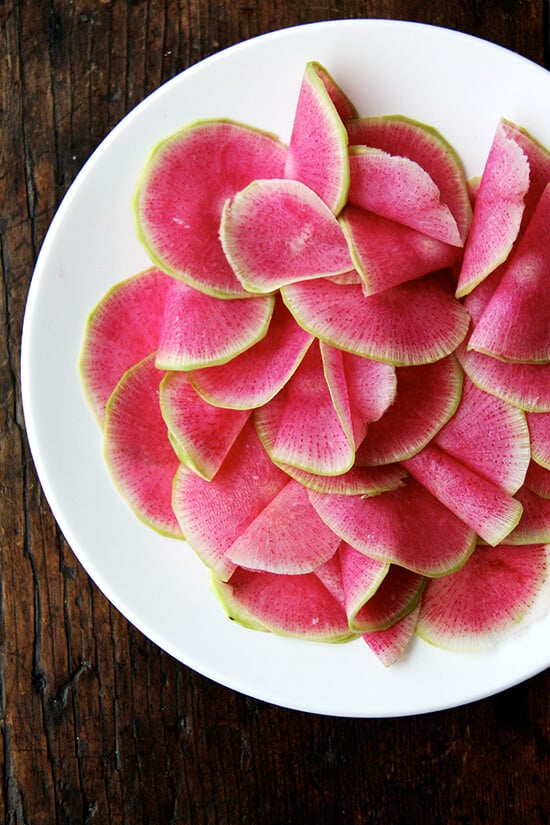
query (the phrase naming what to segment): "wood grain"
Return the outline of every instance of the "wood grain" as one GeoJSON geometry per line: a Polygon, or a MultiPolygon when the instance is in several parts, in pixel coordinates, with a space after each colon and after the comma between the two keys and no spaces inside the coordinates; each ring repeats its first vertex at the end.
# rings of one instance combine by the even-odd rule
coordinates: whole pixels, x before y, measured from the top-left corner
{"type": "Polygon", "coordinates": [[[378,17],[416,20],[468,31],[509,47],[544,66],[548,47],[546,3],[524,0],[409,2],[251,2],[247,0],[5,0],[0,9],[0,110],[1,114],[0,241],[2,288],[0,294],[0,389],[2,425],[0,447],[0,820],[11,825],[63,825],[67,823],[160,823],[280,825],[287,823],[379,823],[385,825],[420,823],[546,823],[550,809],[550,671],[495,697],[468,706],[431,715],[393,720],[338,719],[283,710],[223,688],[174,661],[127,623],[94,586],[59,533],[37,481],[26,441],[19,386],[20,339],[25,301],[36,256],[56,207],[85,160],[119,119],[161,83],[207,55],[243,39],[286,26],[329,18],[378,17]]]}

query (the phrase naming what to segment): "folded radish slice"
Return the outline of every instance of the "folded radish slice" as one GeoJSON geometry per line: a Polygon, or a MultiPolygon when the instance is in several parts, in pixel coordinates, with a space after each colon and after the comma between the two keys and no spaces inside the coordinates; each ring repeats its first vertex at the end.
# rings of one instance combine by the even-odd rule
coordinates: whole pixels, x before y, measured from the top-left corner
{"type": "Polygon", "coordinates": [[[164,319],[156,356],[156,363],[159,368],[170,370],[190,370],[210,365],[224,364],[253,345],[264,337],[268,329],[274,306],[274,296],[266,296],[229,300],[223,300],[201,292],[173,278],[172,283],[166,297],[164,319]]]}
{"type": "Polygon", "coordinates": [[[146,163],[135,197],[135,208],[138,233],[150,256],[161,268],[203,292],[222,297],[236,297],[245,293],[226,259],[218,237],[220,217],[225,201],[257,178],[282,177],[288,149],[274,136],[245,125],[224,119],[197,121],[159,143],[152,151],[146,163]]]}
{"type": "MultiPolygon", "coordinates": [[[[527,413],[527,420],[530,434],[532,455],[535,461],[550,470],[550,412],[541,414],[531,413],[527,413]]],[[[546,369],[550,372],[550,366],[546,369]]]]}
{"type": "Polygon", "coordinates": [[[358,111],[353,103],[323,65],[315,61],[311,61],[308,65],[308,70],[315,72],[322,81],[339,116],[344,124],[351,119],[358,116],[358,111]]]}
{"type": "Polygon", "coordinates": [[[550,499],[550,470],[544,467],[532,460],[529,465],[525,479],[525,487],[539,496],[543,498],[550,499]]]}
{"type": "Polygon", "coordinates": [[[412,478],[402,487],[370,498],[309,492],[311,502],[325,523],[346,542],[359,551],[380,560],[394,563],[426,576],[441,576],[460,568],[475,547],[475,533],[421,485],[412,478]]]}
{"type": "Polygon", "coordinates": [[[117,284],[103,296],[88,317],[81,349],[79,366],[81,380],[86,397],[99,423],[103,425],[106,404],[117,383],[126,371],[156,350],[162,327],[166,295],[173,281],[171,277],[157,269],[149,269],[117,284]]]}
{"type": "Polygon", "coordinates": [[[350,186],[347,201],[368,211],[402,224],[445,243],[461,247],[463,242],[455,220],[447,204],[442,202],[439,188],[425,170],[417,163],[407,158],[365,146],[351,146],[350,151],[350,186]]]}
{"type": "Polygon", "coordinates": [[[494,548],[479,546],[461,570],[447,577],[430,581],[425,589],[417,625],[417,634],[432,644],[457,651],[482,649],[514,632],[530,619],[538,617],[543,607],[547,609],[550,602],[548,568],[548,549],[540,545],[517,547],[501,545],[494,548]]]}
{"type": "Polygon", "coordinates": [[[106,409],[104,435],[104,453],[106,464],[120,493],[137,516],[149,526],[161,533],[180,538],[182,533],[172,509],[172,483],[179,465],[179,461],[170,443],[158,401],[159,385],[164,373],[155,368],[153,355],[149,356],[126,372],[110,398],[106,409]]]}
{"type": "Polygon", "coordinates": [[[421,605],[419,604],[404,617],[386,629],[362,634],[362,638],[384,666],[388,667],[394,664],[402,658],[414,635],[421,605]]]}
{"type": "Polygon", "coordinates": [[[252,293],[270,293],[287,283],[326,276],[332,276],[348,272],[353,266],[345,237],[337,220],[318,195],[304,184],[294,180],[256,180],[225,203],[220,226],[220,237],[225,254],[244,289],[252,293]]]}
{"type": "Polygon", "coordinates": [[[463,339],[468,330],[469,314],[449,291],[444,278],[438,275],[403,284],[365,298],[359,285],[338,285],[326,279],[321,279],[287,285],[281,289],[283,299],[299,324],[323,341],[352,353],[401,366],[408,366],[432,362],[450,354],[463,339]]]}
{"type": "Polygon", "coordinates": [[[214,586],[223,605],[230,618],[246,627],[272,632],[284,636],[297,637],[313,641],[340,642],[354,638],[354,634],[350,631],[344,610],[315,574],[289,575],[250,571],[238,568],[228,582],[213,579],[214,586]]]}
{"type": "Polygon", "coordinates": [[[506,543],[516,545],[538,543],[550,544],[550,500],[539,495],[524,486],[516,494],[517,500],[521,503],[523,510],[522,516],[517,526],[506,538],[506,543]]]}

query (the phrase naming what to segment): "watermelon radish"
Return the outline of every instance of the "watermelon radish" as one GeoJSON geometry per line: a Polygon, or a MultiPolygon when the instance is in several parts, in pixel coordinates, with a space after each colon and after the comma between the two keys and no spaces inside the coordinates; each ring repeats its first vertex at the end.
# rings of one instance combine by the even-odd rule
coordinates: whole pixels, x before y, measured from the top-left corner
{"type": "MultiPolygon", "coordinates": [[[[285,177],[305,184],[317,194],[334,214],[338,214],[346,202],[349,184],[349,170],[347,134],[338,110],[342,107],[342,96],[335,91],[335,85],[325,68],[321,69],[317,63],[311,62],[306,65],[297,102],[284,173],[285,177]],[[337,98],[338,109],[333,100],[337,98]]],[[[345,115],[349,110],[348,104],[344,102],[345,115]]]]}
{"type": "Polygon", "coordinates": [[[550,500],[543,497],[530,490],[525,485],[516,493],[515,497],[521,505],[523,510],[521,519],[514,530],[506,538],[506,544],[521,545],[536,543],[550,544],[550,500]]]}
{"type": "Polygon", "coordinates": [[[502,117],[501,127],[507,137],[518,144],[528,159],[530,174],[529,187],[525,197],[525,205],[520,236],[530,221],[534,210],[546,186],[550,181],[550,151],[545,147],[531,134],[516,124],[502,117]]]}
{"type": "Polygon", "coordinates": [[[361,278],[365,295],[371,295],[442,269],[449,267],[457,261],[457,250],[445,243],[407,226],[365,210],[349,202],[340,214],[340,223],[347,238],[352,259],[356,269],[361,278]]]}
{"type": "Polygon", "coordinates": [[[225,363],[255,344],[266,335],[275,303],[272,296],[259,296],[255,298],[223,300],[201,292],[173,278],[166,297],[164,318],[156,356],[156,364],[160,369],[173,370],[190,370],[206,366],[225,363]]]}
{"type": "Polygon", "coordinates": [[[530,182],[529,163],[526,155],[516,141],[506,135],[502,121],[497,128],[484,169],[476,198],[471,227],[465,249],[457,287],[457,296],[462,297],[469,292],[489,274],[506,260],[518,235],[524,210],[524,201],[530,182]]]}
{"type": "Polygon", "coordinates": [[[447,204],[442,202],[440,190],[431,178],[419,164],[405,157],[392,155],[382,150],[360,146],[352,146],[349,151],[350,179],[348,202],[368,211],[402,224],[447,244],[462,246],[463,242],[455,220],[447,204]]]}
{"type": "Polygon", "coordinates": [[[353,103],[323,65],[315,61],[311,61],[308,65],[307,69],[314,72],[321,80],[332,102],[333,103],[340,118],[344,124],[351,119],[358,116],[358,111],[353,103]]]}
{"type": "Polygon", "coordinates": [[[346,273],[353,267],[346,240],[338,222],[330,210],[314,191],[297,180],[255,180],[225,203],[220,228],[220,238],[226,256],[243,288],[252,293],[272,293],[284,284],[303,280],[346,273]]]}
{"type": "Polygon", "coordinates": [[[230,410],[211,406],[201,399],[191,385],[188,373],[182,372],[169,372],[163,378],[160,385],[159,399],[161,411],[175,451],[181,462],[204,478],[209,480],[214,477],[250,415],[248,410],[230,410]]]}
{"type": "Polygon", "coordinates": [[[416,163],[428,174],[440,191],[442,202],[448,206],[457,224],[462,242],[464,242],[469,231],[472,217],[472,210],[468,188],[461,160],[454,149],[437,130],[416,120],[398,115],[372,117],[360,117],[346,123],[350,146],[365,146],[382,150],[391,155],[405,157],[416,163]]]}
{"type": "Polygon", "coordinates": [[[283,177],[287,148],[274,136],[240,123],[221,119],[195,122],[163,141],[153,149],[147,161],[135,195],[135,208],[138,236],[152,259],[160,268],[200,290],[219,297],[236,297],[246,294],[226,259],[218,237],[219,221],[225,201],[257,178],[283,177]]]}
{"type": "Polygon", "coordinates": [[[146,524],[161,533],[175,537],[181,537],[182,533],[171,506],[173,480],[179,465],[178,459],[170,443],[158,401],[159,385],[164,373],[155,368],[153,353],[126,372],[111,395],[106,407],[104,437],[104,456],[109,471],[122,496],[137,516],[146,524]]]}
{"type": "Polygon", "coordinates": [[[299,323],[322,341],[350,352],[400,366],[408,366],[432,362],[450,354],[463,339],[468,329],[469,317],[467,312],[451,293],[445,279],[439,274],[406,283],[365,298],[359,285],[337,285],[325,278],[286,285],[281,290],[282,298],[299,323]]]}
{"type": "Polygon", "coordinates": [[[190,380],[198,394],[211,404],[225,408],[249,410],[261,406],[275,396],[288,380],[295,370],[313,341],[313,337],[298,325],[281,300],[277,298],[267,333],[259,342],[231,360],[230,364],[196,369],[189,373],[190,380]]]}
{"type": "Polygon", "coordinates": [[[361,635],[364,641],[385,667],[391,666],[402,658],[409,644],[414,636],[421,605],[420,602],[412,611],[389,627],[383,630],[369,632],[361,635]]]}
{"type": "Polygon", "coordinates": [[[548,548],[541,545],[518,547],[500,545],[494,548],[479,546],[461,570],[447,577],[429,582],[424,592],[417,627],[417,634],[430,643],[453,650],[474,650],[484,648],[516,630],[530,619],[539,615],[542,607],[547,608],[550,604],[548,589],[548,548]]]}
{"type": "Polygon", "coordinates": [[[103,426],[106,404],[116,385],[126,371],[156,350],[162,325],[166,295],[173,279],[157,269],[152,268],[129,278],[117,284],[104,295],[88,317],[81,349],[79,364],[80,376],[85,395],[98,422],[103,426]]]}
{"type": "Polygon", "coordinates": [[[522,507],[519,501],[503,490],[500,486],[466,465],[434,444],[429,444],[420,452],[403,462],[405,469],[444,505],[488,543],[494,545],[503,541],[517,525],[521,517],[522,507]]]}
{"type": "Polygon", "coordinates": [[[370,496],[394,489],[402,485],[408,474],[399,464],[389,464],[378,467],[362,467],[354,466],[342,474],[332,476],[306,472],[290,465],[280,464],[281,469],[309,489],[327,493],[335,493],[345,495],[355,495],[370,496]]]}
{"type": "Polygon", "coordinates": [[[529,464],[525,478],[525,487],[532,492],[543,498],[550,499],[550,470],[544,467],[532,460],[529,464]]]}
{"type": "Polygon", "coordinates": [[[533,459],[545,468],[550,469],[550,413],[539,414],[535,413],[527,413],[527,421],[530,434],[531,452],[533,459]]]}
{"type": "Polygon", "coordinates": [[[360,552],[377,559],[396,564],[426,576],[443,576],[459,568],[473,551],[475,544],[475,533],[414,479],[409,479],[403,487],[373,497],[351,496],[320,493],[310,490],[309,494],[311,502],[325,523],[346,542],[360,552]]]}
{"type": "Polygon", "coordinates": [[[397,389],[395,401],[378,420],[369,424],[366,436],[357,449],[355,462],[360,466],[370,466],[402,461],[420,451],[436,434],[454,413],[461,397],[463,379],[460,367],[454,356],[450,355],[431,364],[396,368],[397,389]]]}

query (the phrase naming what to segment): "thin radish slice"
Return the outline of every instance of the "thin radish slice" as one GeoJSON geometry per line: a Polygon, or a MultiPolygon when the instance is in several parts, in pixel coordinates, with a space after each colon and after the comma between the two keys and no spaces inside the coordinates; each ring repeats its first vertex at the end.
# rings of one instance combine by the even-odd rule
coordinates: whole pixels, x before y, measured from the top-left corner
{"type": "Polygon", "coordinates": [[[255,180],[225,203],[220,226],[220,238],[226,256],[243,288],[248,292],[264,294],[274,292],[285,284],[303,280],[346,273],[353,267],[346,240],[338,222],[330,210],[315,192],[298,180],[255,180]]]}
{"type": "Polygon", "coordinates": [[[322,279],[287,285],[280,290],[284,301],[301,326],[327,343],[355,354],[400,366],[408,366],[432,362],[450,354],[463,339],[468,330],[469,316],[466,310],[452,295],[444,277],[440,274],[394,287],[378,294],[365,297],[360,286],[335,284],[326,279],[322,279]]]}
{"type": "Polygon", "coordinates": [[[252,422],[248,420],[213,481],[206,481],[184,466],[180,467],[174,482],[173,509],[187,541],[205,564],[214,570],[215,574],[222,579],[228,579],[237,567],[227,556],[229,548],[288,482],[288,476],[271,462],[258,439],[252,422]]]}
{"type": "Polygon", "coordinates": [[[347,239],[354,266],[361,278],[365,295],[372,295],[406,282],[420,278],[427,274],[450,267],[456,263],[459,258],[457,249],[417,230],[367,211],[349,202],[342,211],[339,218],[342,229],[347,239]]]}
{"type": "Polygon", "coordinates": [[[348,202],[368,211],[402,224],[447,244],[461,247],[463,242],[455,220],[447,204],[442,202],[439,188],[425,170],[417,163],[405,157],[390,154],[382,150],[361,146],[352,146],[349,151],[350,173],[350,183],[348,202]]]}
{"type": "Polygon", "coordinates": [[[344,495],[354,495],[371,496],[395,489],[403,484],[408,474],[400,464],[389,464],[378,467],[360,467],[354,466],[349,470],[341,475],[331,476],[309,473],[288,465],[280,464],[282,469],[308,489],[326,493],[334,493],[344,495]]]}
{"type": "Polygon", "coordinates": [[[233,409],[244,409],[248,410],[262,406],[277,394],[294,372],[313,340],[313,336],[300,327],[281,301],[277,298],[267,333],[259,342],[231,360],[229,364],[193,370],[189,375],[192,384],[200,396],[212,405],[233,409]]]}
{"type": "MultiPolygon", "coordinates": [[[[547,413],[527,413],[527,419],[531,442],[531,453],[534,460],[545,468],[550,469],[550,411],[547,413]]],[[[549,376],[550,381],[550,367],[548,367],[549,376]]]]}
{"type": "Polygon", "coordinates": [[[323,65],[315,61],[311,61],[308,65],[309,69],[317,74],[322,81],[329,96],[336,109],[339,116],[344,123],[350,119],[358,116],[357,109],[353,103],[323,65]]]}
{"type": "Polygon", "coordinates": [[[532,460],[529,465],[525,479],[525,487],[537,495],[546,499],[550,499],[550,470],[544,467],[532,460]]]}
{"type": "Polygon", "coordinates": [[[378,421],[369,424],[366,437],[357,449],[355,462],[360,466],[381,465],[401,461],[420,451],[439,431],[455,412],[461,396],[462,386],[462,372],[456,359],[452,355],[433,363],[414,367],[401,367],[396,369],[397,388],[395,401],[378,421]]]}
{"type": "Polygon", "coordinates": [[[530,220],[534,210],[546,186],[550,181],[550,152],[530,133],[516,124],[502,117],[501,127],[507,136],[519,145],[528,159],[530,174],[529,188],[525,197],[525,206],[520,234],[524,231],[530,220]]]}
{"type": "Polygon", "coordinates": [[[153,353],[125,373],[110,398],[106,408],[104,435],[104,456],[109,471],[117,488],[136,516],[146,524],[162,534],[182,538],[182,532],[172,510],[171,504],[173,479],[179,466],[179,461],[169,441],[165,422],[162,417],[158,401],[159,384],[164,374],[155,368],[153,353]]]}
{"type": "Polygon", "coordinates": [[[550,499],[544,498],[533,492],[524,485],[516,494],[517,500],[521,503],[523,510],[522,516],[517,526],[506,538],[506,544],[521,545],[539,543],[550,544],[550,499]]]}
{"type": "Polygon", "coordinates": [[[548,549],[540,545],[517,547],[502,545],[493,548],[480,545],[461,570],[443,579],[430,581],[424,592],[417,628],[418,636],[435,645],[457,651],[483,649],[509,635],[539,615],[543,606],[547,608],[550,601],[548,590],[548,549]]]}
{"type": "Polygon", "coordinates": [[[135,207],[138,235],[152,259],[164,270],[202,291],[220,297],[236,297],[246,294],[226,259],[218,237],[220,218],[225,201],[257,178],[282,177],[288,148],[272,135],[233,121],[221,119],[195,122],[158,144],[152,151],[146,163],[135,197],[135,207]]]}
{"type": "Polygon", "coordinates": [[[385,667],[389,667],[401,659],[414,636],[421,606],[419,602],[416,607],[403,618],[386,629],[362,634],[362,638],[385,667]]]}
{"type": "Polygon", "coordinates": [[[273,311],[274,301],[273,296],[259,296],[254,298],[223,300],[201,292],[174,278],[166,297],[163,324],[156,357],[156,364],[160,369],[173,370],[190,370],[205,366],[223,364],[254,345],[266,335],[273,311]]]}
{"type": "Polygon", "coordinates": [[[335,95],[334,84],[329,81],[327,71],[314,62],[306,64],[295,111],[284,176],[302,182],[315,191],[333,213],[337,214],[346,202],[349,184],[348,139],[339,112],[342,107],[342,95],[337,95],[336,105],[333,101],[335,95]]]}
{"type": "Polygon", "coordinates": [[[159,398],[162,414],[170,435],[173,446],[181,462],[209,481],[214,477],[244,426],[250,415],[250,411],[230,410],[211,406],[201,399],[191,385],[188,373],[182,372],[172,372],[166,374],[161,383],[159,398]]]}
{"type": "Polygon", "coordinates": [[[250,571],[238,568],[228,582],[213,579],[214,586],[229,617],[245,626],[282,635],[323,642],[339,642],[351,640],[355,636],[349,629],[345,612],[315,574],[289,575],[250,571]]]}
{"type": "Polygon", "coordinates": [[[359,551],[380,560],[394,563],[426,576],[441,576],[460,568],[475,547],[475,533],[417,482],[410,478],[403,487],[371,498],[309,492],[310,500],[325,523],[346,542],[359,551]]]}
{"type": "Polygon", "coordinates": [[[507,493],[499,486],[481,475],[433,444],[429,444],[419,453],[402,463],[409,473],[446,507],[457,516],[489,544],[494,545],[504,540],[518,524],[522,514],[522,507],[519,501],[507,493]]]}
{"type": "Polygon", "coordinates": [[[126,371],[156,350],[162,328],[165,299],[173,279],[160,270],[152,268],[118,283],[103,296],[88,317],[80,354],[79,369],[84,393],[99,424],[103,426],[106,404],[116,385],[126,371]]]}

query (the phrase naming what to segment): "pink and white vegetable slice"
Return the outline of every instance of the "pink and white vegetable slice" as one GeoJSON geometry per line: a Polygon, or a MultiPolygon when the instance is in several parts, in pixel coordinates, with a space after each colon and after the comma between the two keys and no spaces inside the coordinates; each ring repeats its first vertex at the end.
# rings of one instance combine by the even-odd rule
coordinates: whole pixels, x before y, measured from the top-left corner
{"type": "Polygon", "coordinates": [[[530,433],[531,449],[531,454],[535,461],[550,470],[550,411],[547,413],[527,413],[527,421],[530,433]]]}
{"type": "Polygon", "coordinates": [[[334,476],[306,472],[290,465],[280,464],[281,468],[304,486],[317,492],[353,495],[371,496],[395,489],[402,485],[408,474],[400,464],[390,464],[374,467],[359,467],[355,465],[344,473],[334,476]]]}

